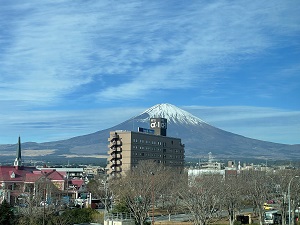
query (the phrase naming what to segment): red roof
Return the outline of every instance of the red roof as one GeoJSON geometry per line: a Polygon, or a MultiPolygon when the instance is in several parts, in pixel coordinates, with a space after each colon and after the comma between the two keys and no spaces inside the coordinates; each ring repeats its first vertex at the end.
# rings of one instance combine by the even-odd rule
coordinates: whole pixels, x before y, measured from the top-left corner
{"type": "MultiPolygon", "coordinates": [[[[25,182],[26,180],[27,175],[34,174],[34,172],[39,171],[34,167],[26,167],[20,166],[22,167],[8,166],[0,166],[0,181],[5,182],[25,182]]],[[[42,174],[38,175],[41,176],[41,175],[42,174]]]]}
{"type": "MultiPolygon", "coordinates": [[[[54,181],[54,180],[57,181],[64,181],[64,176],[62,174],[55,170],[50,171],[52,172],[48,172],[46,176],[47,176],[47,178],[54,181]]],[[[45,170],[42,171],[45,172],[45,170]]]]}
{"type": "Polygon", "coordinates": [[[81,187],[84,182],[84,180],[80,179],[73,179],[71,180],[70,180],[73,185],[79,187],[77,188],[81,187]]]}
{"type": "Polygon", "coordinates": [[[58,181],[64,181],[64,176],[55,170],[52,169],[40,171],[34,167],[25,167],[5,166],[0,166],[0,182],[34,182],[36,181],[43,176],[46,176],[48,179],[58,181]]]}
{"type": "Polygon", "coordinates": [[[26,174],[26,177],[25,182],[32,183],[36,182],[39,178],[40,180],[41,175],[42,177],[41,173],[37,174],[33,173],[34,174],[26,174]]]}

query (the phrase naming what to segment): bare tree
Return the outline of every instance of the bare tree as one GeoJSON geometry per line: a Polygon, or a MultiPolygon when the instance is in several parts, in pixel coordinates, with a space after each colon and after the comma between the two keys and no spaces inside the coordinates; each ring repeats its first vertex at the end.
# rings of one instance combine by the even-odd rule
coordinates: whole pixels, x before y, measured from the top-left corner
{"type": "Polygon", "coordinates": [[[256,171],[252,170],[254,171],[243,171],[243,173],[241,173],[241,179],[243,179],[244,183],[244,187],[242,191],[243,195],[248,197],[251,202],[253,203],[255,210],[258,216],[260,225],[264,224],[263,223],[264,217],[264,203],[268,200],[273,198],[274,196],[274,192],[272,191],[275,184],[270,175],[265,171],[256,171]]]}
{"type": "Polygon", "coordinates": [[[186,208],[192,216],[195,225],[205,225],[209,223],[214,217],[219,209],[221,201],[221,197],[220,184],[222,180],[222,176],[212,175],[205,175],[199,176],[190,179],[188,183],[185,177],[181,182],[181,187],[178,191],[178,195],[180,196],[182,206],[186,208]]]}
{"type": "MultiPolygon", "coordinates": [[[[298,170],[294,170],[288,169],[290,170],[281,170],[275,171],[277,172],[272,175],[272,178],[275,182],[275,188],[274,192],[278,193],[277,194],[277,199],[281,199],[282,200],[277,203],[279,203],[282,214],[282,224],[286,224],[288,220],[289,205],[289,201],[290,199],[291,207],[291,218],[295,218],[295,209],[300,206],[299,205],[300,201],[299,195],[300,189],[300,171],[298,170]],[[290,198],[288,194],[288,192],[289,186],[290,184],[290,198]]],[[[294,224],[294,220],[292,219],[290,224],[294,224]]]]}
{"type": "Polygon", "coordinates": [[[236,219],[236,215],[241,206],[242,199],[241,190],[243,188],[243,184],[241,181],[240,176],[231,176],[233,175],[225,177],[225,178],[221,183],[221,187],[223,194],[222,199],[223,197],[222,205],[227,211],[230,224],[231,225],[233,225],[236,219]]]}
{"type": "Polygon", "coordinates": [[[142,161],[138,166],[131,170],[126,175],[119,179],[110,181],[112,186],[114,195],[118,198],[123,200],[129,208],[135,219],[138,224],[143,224],[149,215],[149,211],[153,212],[154,208],[154,202],[158,193],[163,189],[167,174],[163,166],[154,162],[150,161],[142,161]]]}
{"type": "Polygon", "coordinates": [[[171,214],[178,212],[179,206],[179,198],[177,192],[179,187],[178,178],[179,176],[183,176],[185,175],[179,172],[181,171],[172,170],[172,168],[165,168],[164,172],[166,175],[162,181],[160,183],[162,188],[161,189],[159,193],[159,195],[156,201],[156,205],[163,210],[166,210],[169,216],[169,222],[171,219],[171,214]]]}
{"type": "Polygon", "coordinates": [[[271,174],[270,173],[271,178],[274,183],[274,188],[273,192],[275,193],[277,202],[278,208],[281,212],[282,220],[282,225],[285,225],[287,220],[288,210],[288,185],[290,177],[290,171],[288,170],[278,170],[271,174]]]}

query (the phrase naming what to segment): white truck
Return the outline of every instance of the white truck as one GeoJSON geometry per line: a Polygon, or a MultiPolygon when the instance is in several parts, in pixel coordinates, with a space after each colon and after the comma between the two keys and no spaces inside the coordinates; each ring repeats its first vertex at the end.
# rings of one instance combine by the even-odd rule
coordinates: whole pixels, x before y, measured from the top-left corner
{"type": "Polygon", "coordinates": [[[269,210],[271,211],[266,211],[264,214],[264,224],[267,225],[281,224],[282,220],[282,216],[280,211],[278,210],[269,210]]]}

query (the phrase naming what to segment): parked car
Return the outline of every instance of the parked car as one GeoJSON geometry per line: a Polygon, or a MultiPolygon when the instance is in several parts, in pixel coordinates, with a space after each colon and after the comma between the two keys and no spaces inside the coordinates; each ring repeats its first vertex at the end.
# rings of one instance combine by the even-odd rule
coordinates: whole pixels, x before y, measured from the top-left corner
{"type": "Polygon", "coordinates": [[[28,206],[29,205],[25,203],[21,203],[20,202],[19,207],[22,207],[27,208],[28,206]]]}
{"type": "Polygon", "coordinates": [[[263,208],[264,206],[264,210],[272,210],[275,208],[266,203],[265,202],[263,208]]]}
{"type": "Polygon", "coordinates": [[[42,201],[40,204],[40,206],[48,206],[48,203],[46,201],[42,201]]]}

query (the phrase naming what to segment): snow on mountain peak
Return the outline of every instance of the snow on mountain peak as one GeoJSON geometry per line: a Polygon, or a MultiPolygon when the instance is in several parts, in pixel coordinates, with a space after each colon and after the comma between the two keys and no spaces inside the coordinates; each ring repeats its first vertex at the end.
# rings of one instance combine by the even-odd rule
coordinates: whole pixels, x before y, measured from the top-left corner
{"type": "Polygon", "coordinates": [[[148,109],[141,114],[147,113],[148,114],[150,118],[166,118],[168,122],[178,123],[191,124],[198,125],[196,124],[201,124],[205,123],[205,122],[195,116],[194,116],[188,112],[181,109],[171,104],[165,103],[163,104],[158,104],[148,109]]]}

